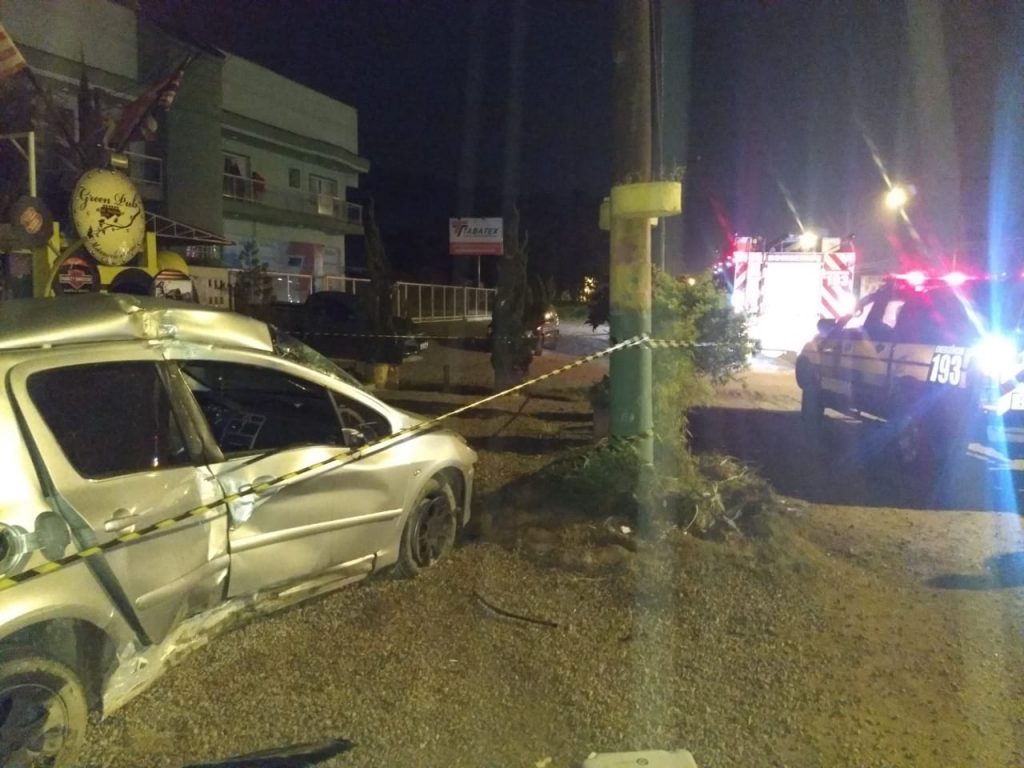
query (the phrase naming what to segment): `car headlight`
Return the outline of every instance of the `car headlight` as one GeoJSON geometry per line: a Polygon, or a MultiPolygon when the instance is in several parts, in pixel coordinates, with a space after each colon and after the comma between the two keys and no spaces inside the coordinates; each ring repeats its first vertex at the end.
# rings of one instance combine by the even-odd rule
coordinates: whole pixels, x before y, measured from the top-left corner
{"type": "Polygon", "coordinates": [[[1011,339],[1001,336],[989,336],[982,339],[974,348],[974,360],[977,367],[984,375],[1001,380],[1015,374],[1017,367],[1017,346],[1011,339]]]}

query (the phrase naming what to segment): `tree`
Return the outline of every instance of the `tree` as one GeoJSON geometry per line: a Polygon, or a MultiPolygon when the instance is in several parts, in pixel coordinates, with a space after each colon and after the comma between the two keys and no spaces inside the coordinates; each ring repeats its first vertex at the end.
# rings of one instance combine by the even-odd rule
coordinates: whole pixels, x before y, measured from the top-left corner
{"type": "Polygon", "coordinates": [[[527,237],[520,239],[518,206],[513,206],[511,214],[506,217],[504,253],[499,264],[499,274],[492,320],[492,344],[491,361],[495,374],[495,388],[503,389],[524,379],[527,374],[533,353],[532,326],[528,324],[527,237]]]}
{"type": "MultiPolygon", "coordinates": [[[[81,175],[88,169],[106,167],[107,153],[102,144],[106,128],[100,90],[90,86],[83,62],[77,95],[78,121],[76,126],[70,113],[59,111],[51,98],[23,73],[0,81],[0,124],[4,133],[36,132],[39,194],[58,218],[65,218],[71,192],[81,175]]],[[[13,173],[0,175],[0,216],[4,217],[11,204],[27,192],[28,167],[25,158],[7,141],[0,144],[0,167],[14,169],[13,173]]]]}
{"type": "Polygon", "coordinates": [[[365,211],[365,244],[369,282],[367,302],[372,332],[381,335],[392,335],[396,333],[393,304],[394,280],[389,260],[386,253],[376,218],[374,200],[370,199],[365,211]]]}
{"type": "Polygon", "coordinates": [[[259,306],[271,303],[274,297],[272,279],[267,273],[267,267],[259,257],[259,247],[255,241],[245,241],[239,259],[240,270],[236,273],[232,288],[233,310],[244,314],[254,306],[259,306]]]}
{"type": "MultiPolygon", "coordinates": [[[[0,80],[0,126],[3,133],[22,133],[32,130],[39,119],[39,106],[36,102],[35,94],[24,76],[15,76],[0,80]]],[[[28,168],[26,160],[10,142],[3,140],[0,144],[0,166],[6,170],[0,177],[0,219],[7,220],[7,212],[16,201],[28,192],[28,168]]]]}

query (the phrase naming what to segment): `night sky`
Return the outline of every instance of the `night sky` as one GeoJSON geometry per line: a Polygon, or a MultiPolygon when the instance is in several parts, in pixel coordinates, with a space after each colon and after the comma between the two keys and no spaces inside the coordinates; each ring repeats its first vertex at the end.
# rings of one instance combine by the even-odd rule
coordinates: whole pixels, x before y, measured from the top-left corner
{"type": "MultiPolygon", "coordinates": [[[[1021,238],[1019,185],[992,177],[1023,178],[1020,143],[1022,65],[1019,13],[1011,3],[937,3],[924,0],[878,3],[712,0],[691,3],[663,0],[674,19],[689,25],[689,36],[667,23],[661,45],[666,146],[686,154],[685,236],[668,244],[667,267],[674,272],[704,268],[731,233],[776,236],[806,228],[834,235],[856,234],[864,263],[897,266],[899,258],[943,257],[966,241],[983,240],[998,217],[1003,239],[1021,238]],[[918,189],[908,210],[915,232],[878,204],[885,187],[881,172],[918,189]],[[998,164],[992,161],[993,147],[1001,147],[998,164]]],[[[533,267],[568,285],[582,272],[600,272],[607,261],[607,239],[596,229],[597,205],[611,183],[611,4],[597,0],[354,0],[343,2],[252,0],[143,0],[149,14],[359,108],[361,152],[373,164],[360,193],[373,196],[388,252],[401,274],[441,280],[470,274],[446,255],[446,220],[451,215],[499,215],[504,198],[519,199],[533,267]]]]}

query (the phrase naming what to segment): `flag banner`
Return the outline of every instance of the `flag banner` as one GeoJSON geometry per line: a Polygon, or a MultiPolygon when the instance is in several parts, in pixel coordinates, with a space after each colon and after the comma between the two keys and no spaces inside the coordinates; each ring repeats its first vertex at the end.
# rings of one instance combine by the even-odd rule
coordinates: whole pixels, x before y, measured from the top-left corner
{"type": "Polygon", "coordinates": [[[26,61],[0,22],[0,80],[15,74],[25,68],[27,65],[26,61]]]}
{"type": "Polygon", "coordinates": [[[119,151],[130,141],[135,138],[144,138],[149,140],[154,137],[156,126],[154,112],[158,109],[166,111],[171,107],[182,81],[185,70],[193,58],[190,56],[180,67],[168,76],[156,82],[134,101],[125,106],[107,139],[107,146],[119,151]]]}

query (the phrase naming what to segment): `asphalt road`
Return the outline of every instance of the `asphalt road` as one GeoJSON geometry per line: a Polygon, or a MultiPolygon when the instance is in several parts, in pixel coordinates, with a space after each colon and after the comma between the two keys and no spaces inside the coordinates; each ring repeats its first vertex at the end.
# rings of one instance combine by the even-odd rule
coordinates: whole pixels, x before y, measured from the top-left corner
{"type": "Polygon", "coordinates": [[[609,330],[607,325],[603,325],[595,330],[585,323],[578,321],[561,321],[560,326],[560,337],[556,349],[563,354],[575,356],[584,356],[605,349],[609,342],[609,330]]]}

